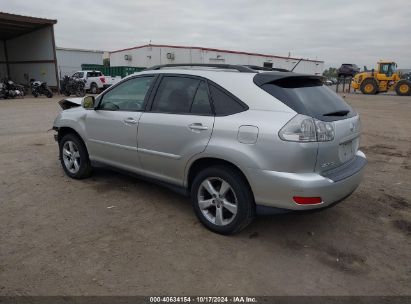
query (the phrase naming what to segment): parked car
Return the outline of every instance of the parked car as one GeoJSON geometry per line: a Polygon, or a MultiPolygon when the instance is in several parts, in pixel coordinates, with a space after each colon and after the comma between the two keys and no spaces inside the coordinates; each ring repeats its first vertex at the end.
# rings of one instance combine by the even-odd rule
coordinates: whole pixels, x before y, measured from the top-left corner
{"type": "Polygon", "coordinates": [[[352,77],[359,72],[360,72],[360,68],[355,64],[342,64],[338,71],[337,70],[338,78],[343,77],[352,77]]]}
{"type": "Polygon", "coordinates": [[[103,75],[100,71],[85,70],[83,71],[78,71],[73,74],[72,77],[82,79],[85,81],[85,90],[88,91],[93,94],[97,94],[101,91],[104,90],[120,80],[121,80],[121,77],[112,77],[103,75]]]}
{"type": "Polygon", "coordinates": [[[247,226],[258,213],[298,210],[302,211],[328,207],[348,197],[358,186],[362,178],[366,157],[359,149],[360,135],[360,119],[356,111],[341,98],[323,84],[321,76],[305,75],[288,72],[259,72],[243,66],[218,65],[195,66],[191,69],[167,64],[129,76],[96,97],[72,98],[61,102],[64,109],[54,121],[55,138],[59,146],[61,165],[70,178],[81,179],[90,176],[94,164],[103,164],[133,173],[189,195],[195,213],[202,224],[212,231],[222,234],[232,234],[247,226]]]}

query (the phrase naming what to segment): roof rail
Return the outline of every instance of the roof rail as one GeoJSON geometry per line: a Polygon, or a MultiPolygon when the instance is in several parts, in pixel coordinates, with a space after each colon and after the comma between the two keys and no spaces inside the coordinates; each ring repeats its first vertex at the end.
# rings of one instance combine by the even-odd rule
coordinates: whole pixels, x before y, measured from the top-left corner
{"type": "Polygon", "coordinates": [[[190,63],[187,63],[183,64],[169,64],[153,66],[146,69],[147,70],[160,70],[161,68],[180,67],[209,67],[221,69],[231,69],[236,70],[240,72],[247,73],[255,73],[255,70],[252,69],[248,67],[240,65],[220,64],[204,64],[190,63]]]}

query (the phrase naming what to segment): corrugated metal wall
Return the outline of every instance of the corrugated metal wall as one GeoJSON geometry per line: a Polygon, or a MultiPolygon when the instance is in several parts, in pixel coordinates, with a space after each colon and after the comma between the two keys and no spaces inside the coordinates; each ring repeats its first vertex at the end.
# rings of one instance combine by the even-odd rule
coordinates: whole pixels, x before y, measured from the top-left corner
{"type": "MultiPolygon", "coordinates": [[[[7,65],[4,63],[0,63],[0,80],[5,77],[6,77],[7,73],[7,65]]],[[[4,42],[0,40],[0,62],[5,61],[6,61],[6,59],[4,49],[4,42]]]]}
{"type": "Polygon", "coordinates": [[[62,79],[65,75],[70,76],[77,71],[82,70],[81,66],[84,64],[90,64],[103,65],[103,52],[90,51],[84,50],[80,50],[57,48],[56,50],[57,62],[59,73],[59,78],[62,79]]]}
{"type": "Polygon", "coordinates": [[[47,82],[51,86],[57,86],[56,72],[54,60],[53,34],[50,26],[43,28],[21,36],[8,40],[6,44],[9,63],[10,73],[9,77],[15,82],[27,85],[30,78],[34,78],[38,80],[47,82]]]}

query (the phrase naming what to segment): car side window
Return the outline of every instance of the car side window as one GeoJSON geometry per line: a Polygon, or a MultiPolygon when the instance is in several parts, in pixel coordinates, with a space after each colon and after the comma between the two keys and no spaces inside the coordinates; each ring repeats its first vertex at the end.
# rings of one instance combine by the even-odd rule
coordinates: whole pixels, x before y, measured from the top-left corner
{"type": "Polygon", "coordinates": [[[209,87],[216,115],[219,116],[224,116],[233,114],[241,112],[247,109],[242,105],[233,97],[228,94],[221,89],[211,84],[209,87]]]}
{"type": "Polygon", "coordinates": [[[102,76],[102,73],[100,72],[87,72],[87,77],[98,77],[102,76]]]}
{"type": "Polygon", "coordinates": [[[200,82],[200,80],[186,77],[169,76],[165,76],[161,81],[154,99],[152,107],[152,112],[171,113],[180,114],[189,113],[195,95],[200,82]]]}
{"type": "Polygon", "coordinates": [[[78,73],[77,74],[78,79],[79,78],[83,78],[84,76],[84,72],[80,72],[78,73]]]}
{"type": "Polygon", "coordinates": [[[149,76],[151,77],[145,77],[133,78],[126,81],[118,85],[104,94],[98,108],[99,110],[120,111],[141,111],[143,108],[146,95],[155,77],[149,76]]]}
{"type": "Polygon", "coordinates": [[[208,115],[213,115],[209,99],[207,85],[205,81],[201,81],[197,89],[191,108],[190,112],[193,114],[208,115]]]}

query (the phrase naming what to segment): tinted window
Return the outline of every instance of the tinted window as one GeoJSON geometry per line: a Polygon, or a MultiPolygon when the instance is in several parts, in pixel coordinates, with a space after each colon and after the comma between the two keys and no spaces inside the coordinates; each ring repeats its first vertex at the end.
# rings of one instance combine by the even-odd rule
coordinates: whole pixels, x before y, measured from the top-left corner
{"type": "Polygon", "coordinates": [[[102,76],[102,73],[101,72],[97,72],[93,71],[95,72],[87,72],[87,77],[98,77],[102,76]]]}
{"type": "Polygon", "coordinates": [[[173,77],[169,76],[163,78],[159,86],[155,97],[153,102],[152,111],[156,112],[171,113],[190,113],[190,108],[200,82],[200,80],[190,78],[180,77],[173,77]]]}
{"type": "Polygon", "coordinates": [[[298,113],[326,121],[345,119],[356,115],[352,108],[339,96],[330,89],[322,84],[322,81],[317,79],[297,78],[283,78],[271,83],[263,84],[261,88],[285,104],[298,113]]]}
{"type": "Polygon", "coordinates": [[[142,110],[144,103],[145,97],[149,89],[154,77],[142,77],[140,78],[134,78],[126,81],[118,85],[103,95],[103,97],[99,107],[99,109],[117,111],[115,110],[126,111],[137,111],[142,110]]]}
{"type": "Polygon", "coordinates": [[[221,89],[214,86],[215,85],[210,85],[210,91],[213,102],[213,103],[215,109],[216,115],[228,115],[237,113],[241,112],[245,110],[245,108],[231,96],[230,96],[222,90],[221,89]]]}
{"type": "Polygon", "coordinates": [[[212,115],[212,112],[209,99],[207,87],[205,81],[201,81],[199,85],[192,104],[190,112],[194,114],[211,115],[212,115]]]}

